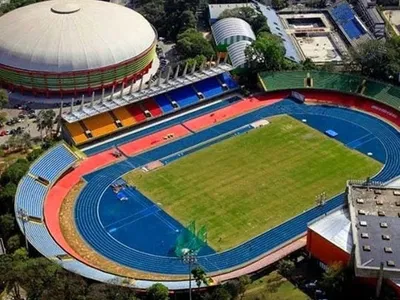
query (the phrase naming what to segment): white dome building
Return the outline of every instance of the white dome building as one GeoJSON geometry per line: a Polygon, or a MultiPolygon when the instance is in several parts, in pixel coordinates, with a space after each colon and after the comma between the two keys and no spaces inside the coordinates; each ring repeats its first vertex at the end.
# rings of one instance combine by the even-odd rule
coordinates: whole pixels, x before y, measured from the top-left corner
{"type": "Polygon", "coordinates": [[[90,0],[76,0],[66,1],[54,0],[36,3],[10,12],[0,18],[0,82],[11,90],[28,91],[38,94],[62,96],[68,94],[75,94],[79,92],[90,92],[123,83],[128,84],[140,78],[150,70],[155,56],[155,48],[157,37],[155,30],[143,16],[132,10],[119,5],[102,1],[90,0]]]}

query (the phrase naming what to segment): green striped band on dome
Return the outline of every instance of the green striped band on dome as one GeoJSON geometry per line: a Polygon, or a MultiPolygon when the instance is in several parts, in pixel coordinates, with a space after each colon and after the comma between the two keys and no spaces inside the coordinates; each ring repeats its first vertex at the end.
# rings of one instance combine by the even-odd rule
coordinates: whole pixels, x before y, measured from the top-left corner
{"type": "Polygon", "coordinates": [[[86,72],[77,72],[77,74],[71,75],[70,73],[62,74],[54,74],[38,73],[21,70],[17,71],[0,66],[0,81],[17,87],[21,87],[26,90],[35,90],[64,91],[64,92],[77,90],[94,89],[98,89],[105,85],[109,85],[115,82],[120,82],[125,78],[130,77],[141,72],[143,70],[152,62],[155,57],[155,45],[153,45],[145,55],[129,63],[120,66],[96,70],[89,70],[86,72]]]}

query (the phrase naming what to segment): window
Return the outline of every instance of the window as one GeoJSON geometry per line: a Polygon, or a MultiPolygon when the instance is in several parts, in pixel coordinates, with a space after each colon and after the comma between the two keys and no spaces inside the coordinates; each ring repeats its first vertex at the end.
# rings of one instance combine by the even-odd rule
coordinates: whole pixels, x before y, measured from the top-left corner
{"type": "Polygon", "coordinates": [[[370,238],[369,237],[369,234],[367,233],[361,233],[361,238],[366,239],[370,238]]]}
{"type": "Polygon", "coordinates": [[[378,216],[385,216],[385,212],[381,210],[378,210],[378,216]]]}
{"type": "Polygon", "coordinates": [[[365,215],[366,213],[364,210],[360,209],[358,211],[359,216],[360,215],[365,215]]]}
{"type": "Polygon", "coordinates": [[[368,245],[364,245],[363,248],[364,251],[369,252],[371,251],[371,247],[368,245]]]}
{"type": "Polygon", "coordinates": [[[391,247],[384,247],[385,254],[386,253],[392,253],[393,251],[391,247]]]}
{"type": "Polygon", "coordinates": [[[359,204],[364,204],[364,199],[359,198],[355,201],[359,204]]]}
{"type": "Polygon", "coordinates": [[[390,240],[390,236],[388,235],[382,235],[382,240],[390,240]]]}

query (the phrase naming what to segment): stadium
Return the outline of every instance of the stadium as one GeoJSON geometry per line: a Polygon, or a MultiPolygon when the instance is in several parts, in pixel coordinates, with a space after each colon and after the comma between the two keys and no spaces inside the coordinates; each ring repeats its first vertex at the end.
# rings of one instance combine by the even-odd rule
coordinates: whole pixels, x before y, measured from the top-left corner
{"type": "Polygon", "coordinates": [[[39,97],[61,99],[66,97],[71,98],[82,94],[91,95],[95,92],[113,88],[122,84],[127,86],[142,78],[146,74],[153,74],[157,70],[152,67],[156,59],[155,48],[157,40],[157,35],[154,29],[146,19],[134,11],[125,7],[107,2],[87,0],[83,1],[46,1],[20,8],[6,14],[0,18],[0,25],[2,29],[0,33],[0,83],[12,91],[22,95],[27,94],[39,97]],[[20,30],[20,28],[29,28],[29,30],[20,30]]]}
{"type": "MultiPolygon", "coordinates": [[[[78,115],[73,111],[64,115],[69,145],[63,142],[50,149],[35,162],[19,184],[15,200],[15,208],[19,225],[32,245],[42,254],[66,269],[91,279],[144,289],[156,282],[161,282],[172,290],[188,289],[188,267],[181,254],[193,249],[196,264],[200,265],[216,284],[262,269],[305,245],[308,224],[345,206],[345,187],[348,179],[363,180],[368,177],[380,182],[386,182],[400,175],[400,138],[397,128],[400,124],[399,117],[400,90],[392,86],[353,75],[302,71],[266,73],[259,74],[259,83],[263,90],[260,94],[243,97],[237,92],[238,86],[229,74],[220,69],[228,67],[222,63],[209,77],[146,99],[134,109],[116,107],[103,115],[78,115]],[[85,127],[102,137],[91,142],[79,142],[78,136],[85,140],[85,127]],[[129,124],[130,131],[116,134],[116,116],[121,123],[129,124]],[[151,103],[151,117],[147,119],[142,107],[151,103]],[[80,129],[76,131],[70,130],[71,124],[78,124],[80,129]],[[67,120],[83,117],[74,123],[67,120]],[[140,117],[141,122],[131,123],[140,117]]],[[[212,68],[201,72],[212,72],[212,68]]]]}

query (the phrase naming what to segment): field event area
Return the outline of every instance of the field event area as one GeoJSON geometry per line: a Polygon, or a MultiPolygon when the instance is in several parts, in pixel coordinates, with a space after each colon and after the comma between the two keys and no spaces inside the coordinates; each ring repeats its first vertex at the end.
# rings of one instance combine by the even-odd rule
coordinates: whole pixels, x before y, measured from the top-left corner
{"type": "Polygon", "coordinates": [[[196,152],[163,167],[149,172],[135,171],[125,175],[125,180],[159,205],[169,214],[184,225],[195,219],[198,225],[206,225],[208,229],[208,244],[217,251],[227,250],[252,238],[315,205],[317,195],[325,191],[327,199],[343,191],[347,179],[364,179],[379,172],[382,165],[373,159],[357,151],[348,148],[305,124],[288,116],[269,118],[270,124],[196,152]]]}

